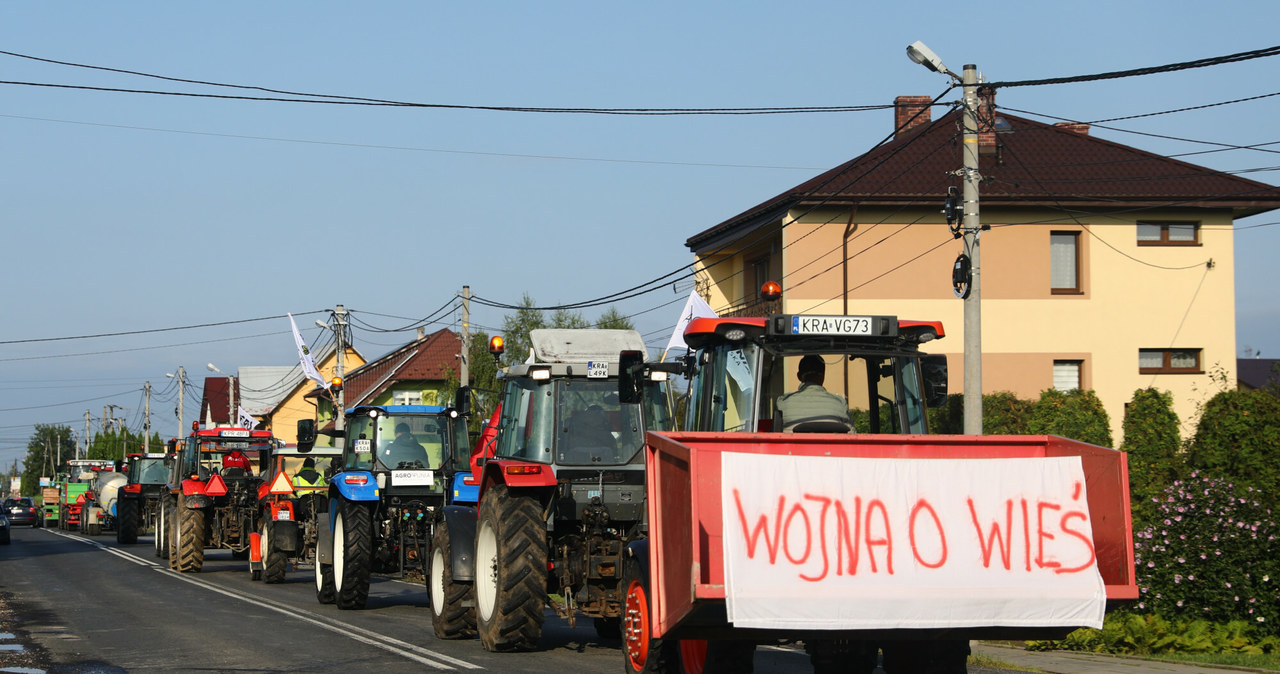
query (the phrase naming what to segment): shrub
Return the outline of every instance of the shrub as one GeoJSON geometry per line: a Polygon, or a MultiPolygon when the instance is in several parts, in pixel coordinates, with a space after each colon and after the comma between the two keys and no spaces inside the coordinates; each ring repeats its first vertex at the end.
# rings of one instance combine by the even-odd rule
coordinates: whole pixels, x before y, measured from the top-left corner
{"type": "Polygon", "coordinates": [[[1074,631],[1062,640],[1052,641],[1028,641],[1026,648],[1033,651],[1062,650],[1102,653],[1117,653],[1151,655],[1174,653],[1230,653],[1259,654],[1280,652],[1280,638],[1261,635],[1260,631],[1246,621],[1238,620],[1225,623],[1214,623],[1204,620],[1169,620],[1159,616],[1128,613],[1111,613],[1106,617],[1102,630],[1087,628],[1074,631]]]}
{"type": "MultiPolygon", "coordinates": [[[[1027,422],[1033,405],[1031,401],[1020,399],[1012,392],[1003,391],[983,395],[983,433],[989,435],[1020,435],[1027,434],[1027,422]]],[[[930,429],[933,434],[963,434],[963,394],[952,394],[947,397],[946,406],[929,410],[930,429]]]]}
{"type": "Polygon", "coordinates": [[[1034,405],[1027,426],[1027,431],[1033,434],[1051,434],[1106,447],[1112,447],[1109,418],[1101,402],[1093,391],[1080,389],[1065,391],[1049,389],[1042,392],[1040,399],[1034,405]]]}
{"type": "Polygon", "coordinates": [[[1280,463],[1275,458],[1280,455],[1280,398],[1255,390],[1221,391],[1206,404],[1197,425],[1195,436],[1188,449],[1187,463],[1191,468],[1261,490],[1271,505],[1276,504],[1275,495],[1280,487],[1280,463]]]}
{"type": "Polygon", "coordinates": [[[1130,403],[1126,408],[1123,424],[1123,442],[1120,449],[1127,453],[1133,515],[1135,529],[1141,529],[1153,521],[1156,500],[1166,487],[1184,473],[1185,462],[1179,454],[1181,443],[1178,418],[1173,409],[1172,397],[1169,393],[1148,388],[1136,390],[1130,403]]]}
{"type": "Polygon", "coordinates": [[[1132,611],[1153,613],[1168,619],[1202,619],[1220,623],[1243,619],[1267,635],[1280,635],[1280,543],[1272,512],[1259,499],[1258,491],[1193,472],[1187,480],[1173,482],[1163,493],[1157,506],[1155,524],[1135,534],[1134,545],[1140,596],[1132,611]]]}

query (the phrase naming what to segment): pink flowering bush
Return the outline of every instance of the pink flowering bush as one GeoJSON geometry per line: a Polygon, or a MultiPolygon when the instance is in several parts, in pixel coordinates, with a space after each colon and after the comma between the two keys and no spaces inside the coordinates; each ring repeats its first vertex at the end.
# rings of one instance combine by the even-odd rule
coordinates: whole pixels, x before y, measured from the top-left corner
{"type": "Polygon", "coordinates": [[[1139,600],[1128,608],[1134,614],[1153,614],[1169,619],[1205,620],[1218,623],[1242,620],[1254,627],[1257,635],[1280,635],[1280,531],[1267,504],[1270,500],[1251,487],[1238,487],[1226,481],[1193,472],[1187,479],[1173,482],[1155,501],[1154,524],[1134,534],[1136,571],[1140,591],[1139,600]]]}

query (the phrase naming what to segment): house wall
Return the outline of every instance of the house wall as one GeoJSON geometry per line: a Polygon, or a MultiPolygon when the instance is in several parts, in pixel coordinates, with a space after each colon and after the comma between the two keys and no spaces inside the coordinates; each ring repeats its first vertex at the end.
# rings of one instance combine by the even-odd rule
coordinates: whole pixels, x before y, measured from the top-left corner
{"type": "MultiPolygon", "coordinates": [[[[1121,443],[1124,407],[1136,389],[1152,387],[1172,393],[1185,438],[1190,435],[1197,405],[1221,387],[1211,379],[1212,372],[1235,381],[1235,343],[1233,233],[1229,211],[1147,211],[1137,215],[1079,215],[1076,219],[1046,224],[1047,210],[987,210],[982,212],[982,222],[993,226],[980,236],[983,374],[984,392],[1009,391],[1033,401],[1052,384],[1053,360],[1082,360],[1082,386],[1095,390],[1110,417],[1114,444],[1121,443]],[[1081,287],[1078,294],[1052,294],[1050,287],[1049,233],[1079,232],[1081,287]],[[1138,219],[1200,221],[1199,246],[1138,246],[1136,224],[1138,219]],[[1137,354],[1141,348],[1201,348],[1201,373],[1140,375],[1137,354]]],[[[784,291],[782,312],[846,313],[842,286],[849,284],[847,313],[888,314],[905,318],[942,321],[948,336],[925,346],[929,352],[948,354],[951,392],[963,391],[964,303],[951,290],[951,269],[963,243],[953,238],[936,207],[913,210],[860,208],[850,220],[848,208],[791,213],[801,220],[781,230],[779,279],[784,291]]],[[[710,305],[718,310],[742,295],[744,254],[734,261],[711,269],[710,305]]]]}

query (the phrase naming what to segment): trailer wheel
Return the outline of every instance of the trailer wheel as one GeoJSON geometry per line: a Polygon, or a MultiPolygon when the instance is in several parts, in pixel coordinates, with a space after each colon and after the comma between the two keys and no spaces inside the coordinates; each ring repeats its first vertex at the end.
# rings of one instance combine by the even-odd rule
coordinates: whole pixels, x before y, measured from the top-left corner
{"type": "Polygon", "coordinates": [[[371,514],[369,508],[359,503],[343,499],[339,503],[334,531],[334,561],[333,568],[336,602],[340,609],[361,609],[365,607],[369,590],[372,550],[371,514]]]}
{"type": "Polygon", "coordinates": [[[477,633],[474,600],[474,584],[454,581],[451,561],[451,543],[447,525],[442,521],[436,525],[432,543],[432,553],[428,578],[431,601],[433,630],[438,639],[458,639],[474,637],[477,633]]]}
{"type": "MultiPolygon", "coordinates": [[[[682,642],[668,642],[659,638],[652,638],[650,633],[651,617],[651,605],[648,579],[639,562],[630,556],[623,560],[621,580],[624,593],[621,626],[622,648],[626,672],[633,674],[681,674],[679,646],[682,642]]],[[[706,642],[688,642],[692,644],[706,642]]]]}
{"type": "Polygon", "coordinates": [[[544,618],[543,608],[546,603],[547,563],[546,527],[540,503],[534,497],[511,494],[505,485],[496,485],[487,492],[479,508],[475,558],[476,570],[475,588],[478,632],[482,644],[487,650],[497,652],[533,649],[541,635],[544,618]]]}
{"type": "Polygon", "coordinates": [[[284,581],[287,568],[287,554],[274,546],[271,535],[273,527],[271,522],[263,522],[262,533],[260,541],[261,559],[264,565],[263,578],[266,583],[280,583],[284,581]]]}
{"type": "Polygon", "coordinates": [[[137,543],[139,518],[138,507],[139,503],[131,499],[117,499],[117,544],[133,544],[137,543]]]}
{"type": "Polygon", "coordinates": [[[184,496],[179,496],[176,511],[175,523],[177,531],[177,570],[181,572],[199,572],[203,567],[205,540],[205,512],[200,509],[187,507],[184,496]]]}

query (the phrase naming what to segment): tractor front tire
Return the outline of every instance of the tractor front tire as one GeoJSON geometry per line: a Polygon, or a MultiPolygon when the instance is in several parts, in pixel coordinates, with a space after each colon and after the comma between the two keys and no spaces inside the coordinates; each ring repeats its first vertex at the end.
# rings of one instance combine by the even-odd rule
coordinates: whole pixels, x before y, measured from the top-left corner
{"type": "Polygon", "coordinates": [[[340,609],[364,609],[369,591],[372,555],[372,526],[370,509],[363,504],[343,499],[338,504],[334,530],[333,573],[335,584],[336,603],[340,609]]]}
{"type": "Polygon", "coordinates": [[[544,620],[543,608],[547,601],[547,560],[546,527],[540,502],[531,496],[512,494],[505,485],[496,485],[487,491],[479,509],[475,559],[476,571],[475,590],[478,633],[483,646],[489,651],[498,652],[533,650],[540,638],[544,620]]]}
{"type": "Polygon", "coordinates": [[[117,544],[137,544],[139,522],[138,501],[130,499],[117,499],[117,544]]]}
{"type": "Polygon", "coordinates": [[[442,521],[436,525],[432,543],[432,554],[428,577],[432,611],[432,623],[436,637],[442,639],[460,639],[473,637],[477,634],[474,601],[474,584],[454,581],[451,559],[451,541],[446,523],[442,521]]]}
{"type": "Polygon", "coordinates": [[[186,573],[199,572],[203,566],[206,538],[204,510],[187,507],[184,496],[179,496],[176,509],[177,547],[177,570],[186,573]]]}

